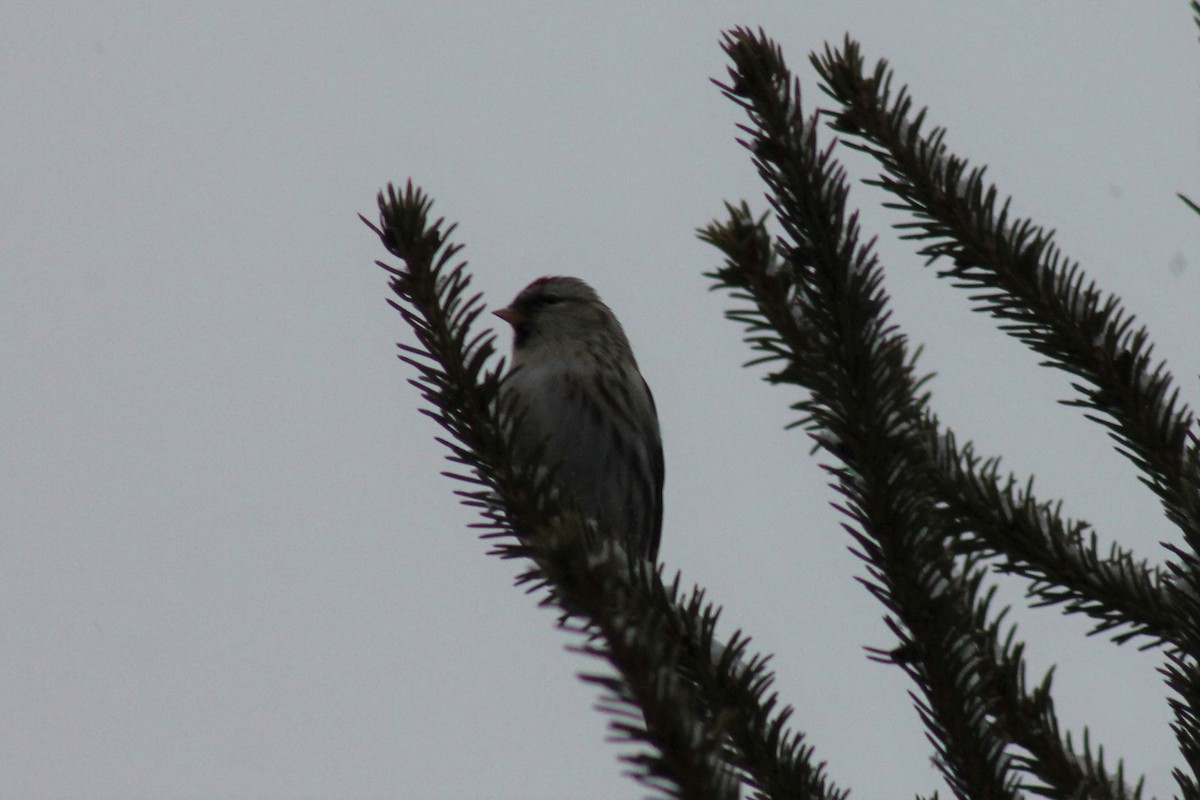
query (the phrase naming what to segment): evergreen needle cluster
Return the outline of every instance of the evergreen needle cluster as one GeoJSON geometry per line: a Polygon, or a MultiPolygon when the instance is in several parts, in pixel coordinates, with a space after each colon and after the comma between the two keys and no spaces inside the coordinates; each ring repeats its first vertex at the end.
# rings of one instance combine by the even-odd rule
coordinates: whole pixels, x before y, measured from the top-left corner
{"type": "MultiPolygon", "coordinates": [[[[709,277],[734,303],[726,316],[740,324],[770,383],[793,387],[797,421],[815,444],[866,577],[860,581],[881,604],[896,645],[871,656],[905,671],[937,765],[954,795],[964,798],[1049,797],[1140,798],[1142,782],[1107,764],[1085,729],[1075,738],[1057,723],[1050,673],[1030,683],[1016,632],[993,606],[992,570],[1022,575],[1035,602],[1087,615],[1113,643],[1160,649],[1181,761],[1174,774],[1182,797],[1200,798],[1200,454],[1194,419],[1165,363],[1154,358],[1146,328],[1059,251],[1047,230],[1014,215],[980,169],[948,151],[942,128],[927,129],[906,89],[895,90],[886,61],[868,69],[854,40],[811,57],[835,110],[807,110],[780,48],[761,32],[735,28],[721,42],[731,64],[718,89],[746,112],[740,138],[767,189],[770,210],[757,215],[743,202],[698,232],[725,260],[709,277]],[[998,459],[981,455],[938,421],[909,340],[892,319],[881,267],[849,206],[847,174],[834,155],[844,145],[870,154],[880,165],[876,183],[906,215],[905,235],[1006,332],[1073,379],[1076,406],[1108,432],[1181,534],[1157,567],[1116,544],[1103,554],[1088,524],[1062,516],[1062,502],[1035,497],[1032,482],[1001,474],[998,459]],[[827,127],[842,137],[821,143],[827,127]]],[[[442,426],[461,500],[480,512],[479,528],[500,556],[528,564],[518,581],[554,608],[575,649],[598,665],[582,677],[596,686],[629,773],[657,795],[692,798],[843,798],[775,692],[767,663],[740,630],[724,642],[715,638],[719,611],[702,590],[609,546],[552,487],[553,473],[524,467],[513,457],[512,434],[520,415],[505,398],[492,334],[470,332],[483,307],[445,221],[431,217],[431,200],[411,185],[379,194],[380,222],[370,225],[402,266],[387,265],[396,308],[416,335],[416,345],[400,345],[430,416],[442,426]]]]}

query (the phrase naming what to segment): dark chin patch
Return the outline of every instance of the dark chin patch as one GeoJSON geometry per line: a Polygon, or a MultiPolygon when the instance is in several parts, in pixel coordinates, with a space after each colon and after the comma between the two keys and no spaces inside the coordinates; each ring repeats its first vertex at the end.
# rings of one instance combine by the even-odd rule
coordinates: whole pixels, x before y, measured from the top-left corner
{"type": "Polygon", "coordinates": [[[526,344],[532,333],[532,324],[527,320],[522,320],[513,326],[514,336],[514,348],[523,348],[526,344]]]}

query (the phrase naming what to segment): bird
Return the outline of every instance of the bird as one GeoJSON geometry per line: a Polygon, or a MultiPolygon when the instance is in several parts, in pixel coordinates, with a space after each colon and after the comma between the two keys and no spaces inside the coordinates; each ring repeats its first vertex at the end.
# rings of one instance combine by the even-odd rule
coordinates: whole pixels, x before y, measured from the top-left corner
{"type": "Polygon", "coordinates": [[[576,277],[549,276],[539,278],[520,291],[510,305],[492,313],[512,326],[513,336],[511,367],[504,380],[504,391],[511,393],[520,419],[513,444],[518,458],[537,456],[546,467],[556,467],[557,486],[569,493],[582,513],[602,531],[628,547],[628,551],[655,563],[660,542],[663,513],[664,458],[656,406],[650,388],[640,372],[629,341],[615,314],[586,282],[576,277]]]}

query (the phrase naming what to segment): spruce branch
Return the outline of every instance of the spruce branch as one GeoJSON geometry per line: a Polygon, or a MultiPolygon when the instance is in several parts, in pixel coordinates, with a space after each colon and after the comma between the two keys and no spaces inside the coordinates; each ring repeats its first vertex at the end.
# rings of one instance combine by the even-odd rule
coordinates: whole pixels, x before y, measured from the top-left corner
{"type": "Polygon", "coordinates": [[[930,416],[926,423],[937,458],[931,480],[938,490],[948,522],[948,532],[957,536],[955,549],[1002,559],[997,569],[1031,579],[1026,594],[1038,605],[1063,604],[1067,613],[1081,612],[1098,621],[1091,634],[1110,632],[1117,644],[1141,637],[1143,650],[1164,642],[1177,641],[1180,635],[1177,609],[1164,587],[1162,572],[1113,543],[1106,558],[1100,555],[1096,535],[1086,522],[1066,520],[1061,515],[1061,504],[1039,500],[1033,493],[1032,477],[1023,484],[1014,477],[1000,478],[998,458],[980,458],[970,443],[960,446],[951,432],[940,432],[937,421],[930,416]]]}
{"type": "Polygon", "coordinates": [[[601,688],[598,707],[609,716],[614,739],[636,749],[623,757],[633,777],[664,796],[716,798],[736,796],[736,777],[765,799],[843,800],[846,795],[829,781],[803,736],[788,729],[791,707],[779,708],[767,657],[749,654],[749,638],[738,632],[724,645],[714,639],[720,612],[698,588],[682,598],[679,574],[668,587],[657,570],[595,540],[594,532],[551,491],[552,474],[520,467],[511,457],[511,429],[520,422],[500,392],[503,368],[486,369],[495,354],[494,337],[488,332],[472,336],[469,329],[483,310],[480,294],[470,295],[465,262],[453,263],[461,247],[448,241],[454,227],[430,218],[431,199],[410,183],[402,193],[390,186],[379,196],[380,224],[366,223],[405,265],[402,269],[376,262],[389,273],[396,300],[389,300],[416,334],[418,346],[401,344],[401,359],[418,372],[412,382],[430,406],[422,410],[450,434],[440,440],[455,467],[446,474],[473,487],[457,491],[463,503],[479,512],[483,520],[472,525],[494,544],[493,554],[531,562],[517,580],[561,612],[558,624],[578,642],[571,649],[605,662],[611,671],[585,673],[582,679],[601,688]]]}
{"type": "MultiPolygon", "coordinates": [[[[1061,736],[1050,690],[1051,674],[1032,690],[1027,687],[1022,645],[1013,641],[1013,630],[1001,631],[1003,612],[986,625],[986,634],[978,640],[985,653],[981,661],[994,669],[993,685],[997,686],[999,719],[1018,750],[1014,762],[1040,782],[1023,784],[1022,788],[1049,796],[1070,796],[1080,787],[1089,787],[1094,797],[1139,798],[1140,790],[1127,788],[1121,763],[1113,776],[1105,769],[1103,757],[1093,756],[1084,730],[1084,749],[1077,754],[1068,734],[1061,736]]],[[[746,205],[728,206],[729,220],[712,224],[703,230],[700,237],[722,250],[727,259],[716,288],[726,287],[733,297],[746,304],[729,310],[725,316],[746,326],[745,339],[760,356],[748,363],[774,363],[778,368],[764,378],[772,384],[793,384],[807,391],[817,356],[811,346],[813,339],[792,311],[790,287],[781,276],[781,266],[762,217],[754,217],[746,205]]],[[[984,612],[976,615],[982,628],[991,594],[983,602],[984,612]]],[[[944,476],[930,485],[949,483],[944,476]]]]}
{"type": "MultiPolygon", "coordinates": [[[[970,169],[967,161],[949,153],[943,128],[922,136],[925,110],[910,118],[913,103],[905,87],[892,94],[892,72],[882,60],[868,76],[858,44],[848,38],[840,51],[828,47],[811,59],[823,79],[823,90],[843,106],[832,127],[860,139],[851,145],[873,156],[884,170],[874,182],[897,199],[888,206],[909,212],[914,220],[900,225],[908,238],[927,242],[920,251],[931,262],[943,258],[951,263],[938,274],[973,292],[976,308],[1000,320],[1002,328],[1043,357],[1043,363],[1073,374],[1077,398],[1066,403],[1085,409],[1085,417],[1102,425],[1162,504],[1167,518],[1181,531],[1185,545],[1164,544],[1177,558],[1166,563],[1173,576],[1159,587],[1179,627],[1163,671],[1172,690],[1173,728],[1191,775],[1177,769],[1176,777],[1185,794],[1199,796],[1200,748],[1200,620],[1192,611],[1200,594],[1200,444],[1196,439],[1194,414],[1182,400],[1165,362],[1155,360],[1146,327],[1139,327],[1115,295],[1104,295],[1077,263],[1063,258],[1050,233],[1029,220],[1009,217],[1010,199],[997,208],[998,189],[984,183],[984,168],[970,169]]],[[[1124,572],[1136,571],[1131,558],[1124,572]]]]}
{"type": "MultiPolygon", "coordinates": [[[[871,576],[862,583],[889,610],[886,619],[900,645],[881,657],[904,668],[920,690],[913,698],[937,754],[936,761],[949,784],[961,797],[1013,797],[1017,788],[1006,743],[995,723],[996,708],[970,624],[977,576],[958,571],[942,547],[932,501],[919,482],[929,456],[920,448],[920,381],[915,377],[903,337],[891,323],[880,270],[870,247],[859,244],[857,218],[846,213],[846,176],[829,151],[818,149],[815,118],[802,114],[799,91],[777,46],[761,34],[739,29],[727,33],[722,44],[732,63],[728,81],[717,86],[746,112],[750,122],[740,127],[786,237],[778,248],[784,269],[761,251],[756,275],[741,275],[731,257],[763,246],[748,214],[707,227],[700,236],[731,256],[726,268],[711,275],[719,286],[751,298],[756,287],[773,286],[776,290],[763,317],[811,337],[800,349],[809,397],[795,405],[816,444],[840,463],[825,466],[842,498],[838,507],[852,520],[846,526],[871,576]]],[[[797,379],[798,364],[777,374],[778,379],[797,379]]]]}
{"type": "Polygon", "coordinates": [[[403,269],[376,262],[391,275],[391,287],[398,299],[390,301],[415,333],[419,346],[401,345],[402,360],[418,371],[412,382],[431,406],[423,410],[451,435],[441,439],[455,468],[447,474],[476,488],[458,491],[465,504],[480,511],[483,521],[475,525],[498,542],[495,552],[504,557],[525,557],[533,563],[520,580],[544,592],[543,602],[560,608],[560,626],[582,641],[576,648],[606,663],[611,671],[583,676],[603,689],[599,705],[609,716],[613,738],[635,748],[623,756],[631,775],[661,796],[696,798],[734,798],[737,789],[721,758],[723,740],[696,715],[690,694],[677,674],[678,646],[661,632],[676,627],[671,609],[650,606],[636,586],[660,582],[657,573],[640,559],[623,557],[619,548],[599,548],[577,511],[562,507],[549,489],[549,476],[539,477],[511,459],[510,431],[519,421],[500,393],[500,370],[485,370],[494,353],[493,334],[471,335],[470,327],[484,309],[479,294],[467,294],[471,281],[464,262],[452,264],[461,247],[448,241],[454,227],[430,218],[431,200],[410,182],[402,193],[390,186],[379,197],[380,220],[377,227],[363,218],[391,253],[405,262],[403,269]]]}
{"type": "MultiPolygon", "coordinates": [[[[1049,670],[1038,685],[1031,690],[1027,682],[1023,643],[1016,641],[1015,625],[1003,630],[1003,611],[993,622],[979,617],[979,623],[986,635],[980,639],[988,649],[984,659],[995,667],[995,682],[1000,694],[1000,722],[1019,749],[1014,753],[1014,764],[1029,774],[1030,779],[1023,782],[1021,788],[1030,793],[1050,798],[1083,797],[1107,800],[1140,800],[1143,791],[1144,776],[1131,786],[1126,780],[1123,761],[1118,760],[1115,773],[1110,773],[1105,763],[1103,746],[1093,753],[1087,728],[1082,731],[1082,749],[1077,752],[1069,732],[1064,734],[1060,730],[1051,689],[1054,669],[1049,670]]],[[[994,588],[988,591],[989,600],[994,588]]]]}
{"type": "Polygon", "coordinates": [[[1200,205],[1181,193],[1177,195],[1182,202],[1183,202],[1194,212],[1200,215],[1200,205]]]}
{"type": "Polygon", "coordinates": [[[998,190],[984,181],[985,168],[970,168],[967,161],[948,152],[942,127],[922,136],[925,110],[910,118],[913,102],[905,87],[892,95],[892,72],[882,60],[868,76],[858,44],[848,38],[840,51],[829,48],[812,58],[826,92],[842,106],[833,128],[862,140],[848,144],[876,158],[884,172],[872,182],[897,198],[887,206],[910,212],[914,221],[900,224],[907,238],[928,242],[919,251],[932,262],[941,258],[951,263],[938,274],[971,291],[977,309],[998,318],[1003,329],[1045,358],[1044,363],[1072,374],[1079,398],[1068,403],[1086,409],[1086,416],[1104,426],[1162,503],[1169,519],[1179,528],[1193,553],[1200,549],[1200,453],[1193,433],[1194,415],[1181,398],[1165,362],[1155,361],[1148,334],[1114,295],[1105,295],[1077,264],[1063,257],[1051,234],[1030,220],[1010,216],[1011,199],[997,206],[998,190]]]}
{"type": "MultiPolygon", "coordinates": [[[[700,620],[699,627],[689,626],[684,638],[684,653],[680,670],[697,689],[709,716],[728,737],[727,757],[755,798],[763,800],[845,800],[848,792],[839,788],[826,777],[823,763],[815,760],[814,748],[806,742],[805,735],[792,730],[787,726],[795,710],[790,706],[780,707],[778,693],[773,690],[775,676],[769,669],[770,656],[748,655],[750,638],[738,630],[723,644],[715,641],[715,629],[721,611],[707,601],[703,589],[695,588],[685,603],[675,605],[685,609],[680,621],[700,620]]],[[[673,594],[680,584],[678,575],[671,589],[673,594]]]]}
{"type": "MultiPolygon", "coordinates": [[[[819,175],[822,160],[830,161],[828,152],[818,152],[811,130],[816,120],[805,120],[799,110],[799,97],[776,49],[765,37],[738,30],[728,36],[725,49],[741,46],[742,53],[730,52],[735,64],[729,84],[717,84],[750,114],[752,125],[739,127],[752,137],[742,143],[756,154],[755,162],[772,192],[768,196],[790,239],[774,247],[762,218],[754,218],[746,205],[728,207],[729,221],[716,222],[701,231],[700,236],[726,254],[726,266],[710,276],[736,299],[750,303],[727,312],[728,317],[746,326],[746,339],[760,356],[750,363],[771,363],[775,368],[766,378],[769,382],[799,384],[811,396],[793,406],[803,414],[796,424],[806,427],[823,448],[830,440],[826,426],[837,413],[821,408],[820,390],[828,391],[830,369],[837,370],[843,351],[821,350],[830,330],[846,335],[857,328],[843,320],[820,320],[819,310],[851,307],[855,301],[833,293],[821,295],[792,276],[821,280],[820,268],[860,277],[862,285],[875,289],[858,297],[884,300],[873,259],[847,260],[854,266],[824,264],[808,251],[799,263],[789,257],[797,254],[796,229],[844,219],[845,186],[839,186],[840,168],[826,166],[824,183],[819,175]],[[796,124],[790,128],[776,119],[773,128],[766,119],[772,89],[786,95],[773,104],[782,117],[791,112],[796,124]],[[755,77],[765,96],[752,103],[748,96],[755,77]],[[772,163],[790,157],[801,162],[785,175],[788,166],[772,163]]],[[[1025,787],[1069,795],[1084,786],[1105,786],[1102,796],[1129,797],[1120,767],[1113,778],[1086,748],[1080,757],[1059,737],[1047,680],[1032,697],[1025,686],[1021,648],[1011,645],[1012,632],[1001,646],[999,620],[987,624],[989,596],[957,606],[973,612],[958,620],[976,631],[970,650],[985,654],[974,665],[972,690],[986,696],[989,686],[996,692],[994,714],[1010,741],[1026,752],[1016,763],[1042,783],[1025,787]]],[[[920,412],[926,401],[910,360],[905,355],[891,360],[892,371],[873,376],[883,384],[899,375],[908,388],[897,393],[910,408],[914,437],[887,442],[911,450],[926,469],[932,469],[936,423],[929,424],[920,412]]],[[[977,594],[982,575],[969,564],[953,581],[945,581],[937,588],[954,587],[968,601],[977,594]]],[[[865,315],[855,321],[868,332],[887,331],[885,302],[878,302],[875,316],[865,315]]],[[[936,736],[938,723],[930,703],[918,699],[918,706],[936,736]]],[[[879,597],[883,571],[871,560],[872,590],[879,597]]],[[[869,559],[875,552],[858,531],[850,530],[860,545],[860,556],[869,559]]],[[[826,242],[851,242],[836,231],[822,235],[826,242]]],[[[911,657],[912,647],[904,644],[903,632],[894,625],[903,643],[895,652],[911,657]]],[[[874,432],[876,440],[887,441],[888,432],[874,432]]],[[[1004,756],[995,747],[989,752],[997,761],[1004,756]]],[[[810,234],[806,242],[820,241],[820,235],[810,234]]],[[[963,787],[948,775],[957,792],[963,787]]],[[[872,441],[871,433],[856,440],[872,441]]],[[[841,474],[857,474],[853,467],[841,474]]]]}
{"type": "MultiPolygon", "coordinates": [[[[1030,578],[1029,594],[1041,604],[1066,604],[1068,611],[1085,613],[1097,620],[1096,633],[1119,629],[1113,636],[1117,641],[1146,636],[1145,648],[1177,637],[1176,609],[1162,588],[1159,573],[1114,543],[1107,557],[1100,557],[1094,534],[1085,541],[1086,523],[1063,520],[1060,505],[1040,500],[1032,493],[1032,480],[1021,486],[1014,477],[999,478],[999,458],[980,459],[970,444],[960,447],[952,433],[942,431],[932,414],[923,421],[927,449],[935,455],[931,484],[936,487],[949,534],[956,534],[955,550],[1001,557],[1001,570],[1030,578]]],[[[725,316],[746,328],[745,340],[758,355],[747,366],[780,364],[778,371],[767,374],[768,382],[805,384],[800,378],[817,374],[815,335],[808,320],[791,312],[793,301],[763,216],[754,219],[745,203],[738,207],[727,205],[728,221],[701,232],[702,237],[726,251],[731,264],[755,265],[737,270],[744,287],[726,283],[734,300],[751,302],[750,307],[731,309],[725,316]]],[[[793,424],[811,428],[811,420],[805,417],[793,424]]]]}

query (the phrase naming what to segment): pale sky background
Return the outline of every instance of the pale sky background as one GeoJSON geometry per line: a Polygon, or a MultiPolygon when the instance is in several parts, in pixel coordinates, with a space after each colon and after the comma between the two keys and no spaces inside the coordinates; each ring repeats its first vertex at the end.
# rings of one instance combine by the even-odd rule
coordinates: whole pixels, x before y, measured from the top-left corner
{"type": "MultiPolygon", "coordinates": [[[[1196,400],[1200,222],[1173,195],[1200,195],[1200,50],[1185,2],[828,2],[533,4],[0,4],[0,454],[0,798],[635,798],[645,793],[621,774],[592,690],[574,676],[595,666],[568,652],[551,614],[510,584],[520,565],[487,557],[441,471],[446,463],[393,346],[412,337],[388,305],[381,246],[355,215],[375,216],[375,192],[412,175],[458,228],[480,288],[494,309],[542,273],[576,274],[592,282],[623,320],[659,404],[668,463],[663,561],[725,606],[726,633],[742,626],[775,658],[779,689],[835,781],[864,798],[901,797],[941,788],[900,670],[867,662],[863,646],[891,646],[878,606],[852,578],[862,575],[803,434],[783,431],[795,393],[766,386],[704,277],[718,257],[692,235],[730,200],[763,201],[747,155],[733,142],[739,114],[708,81],[726,70],[718,35],[732,24],[764,25],[804,78],[806,107],[820,101],[807,53],[851,31],[871,59],[887,57],[958,153],[984,164],[1018,210],[1059,231],[1059,244],[1147,324],[1189,399],[1196,400]]],[[[937,410],[958,432],[1023,476],[1035,472],[1041,494],[1154,561],[1175,534],[1099,429],[1053,401],[1070,396],[1069,382],[978,315],[893,235],[872,191],[856,183],[851,197],[879,242],[898,321],[925,350],[937,410]]],[[[1176,754],[1157,654],[1083,638],[1084,620],[1015,608],[1036,675],[1054,662],[1062,723],[1078,738],[1083,727],[1159,795],[1171,795],[1176,754]]]]}

